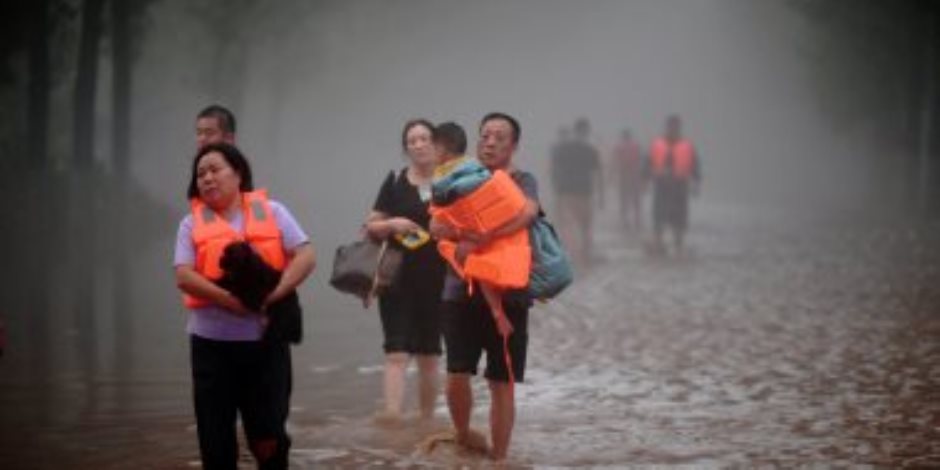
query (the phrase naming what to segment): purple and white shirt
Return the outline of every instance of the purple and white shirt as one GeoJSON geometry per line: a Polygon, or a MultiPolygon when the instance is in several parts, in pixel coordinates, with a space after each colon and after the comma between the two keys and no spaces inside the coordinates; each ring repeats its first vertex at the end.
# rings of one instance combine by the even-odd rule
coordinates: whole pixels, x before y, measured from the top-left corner
{"type": "MultiPolygon", "coordinates": [[[[189,334],[212,340],[231,341],[256,341],[261,338],[262,330],[259,315],[240,316],[219,306],[213,305],[207,307],[191,309],[186,329],[189,334]]],[[[274,200],[269,201],[276,223],[282,234],[282,245],[286,251],[291,251],[308,242],[309,238],[286,207],[274,200]]],[[[192,214],[187,214],[180,223],[177,236],[173,263],[174,267],[182,265],[195,266],[196,248],[192,238],[192,214]]],[[[240,211],[228,222],[236,231],[244,232],[244,216],[240,211]]]]}

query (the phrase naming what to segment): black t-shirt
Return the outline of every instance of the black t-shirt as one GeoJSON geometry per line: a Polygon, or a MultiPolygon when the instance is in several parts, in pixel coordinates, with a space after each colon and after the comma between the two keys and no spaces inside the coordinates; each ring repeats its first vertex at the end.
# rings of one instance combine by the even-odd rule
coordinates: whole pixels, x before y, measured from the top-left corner
{"type": "MultiPolygon", "coordinates": [[[[430,187],[426,191],[426,197],[422,198],[422,190],[408,181],[406,167],[397,174],[390,172],[383,183],[372,209],[391,217],[403,217],[413,221],[424,229],[429,230],[430,215],[429,211],[430,197],[430,187]]],[[[403,270],[440,271],[443,275],[443,259],[438,255],[434,242],[429,242],[416,250],[410,250],[403,247],[393,238],[391,239],[404,251],[405,257],[403,270]]]]}
{"type": "Polygon", "coordinates": [[[552,179],[555,190],[564,194],[590,194],[592,190],[594,173],[600,169],[600,158],[596,149],[587,142],[579,141],[572,141],[559,144],[553,149],[552,162],[552,179]]]}

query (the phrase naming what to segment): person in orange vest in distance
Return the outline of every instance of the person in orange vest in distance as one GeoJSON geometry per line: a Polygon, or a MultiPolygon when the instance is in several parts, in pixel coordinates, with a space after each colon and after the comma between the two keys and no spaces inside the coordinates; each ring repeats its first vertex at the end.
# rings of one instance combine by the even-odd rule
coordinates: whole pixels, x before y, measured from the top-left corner
{"type": "Polygon", "coordinates": [[[698,194],[701,181],[700,158],[691,142],[681,135],[681,121],[678,115],[670,115],[666,121],[665,134],[652,141],[647,169],[647,179],[652,179],[653,189],[653,220],[655,236],[654,249],[656,253],[665,254],[664,231],[671,227],[674,237],[674,246],[676,253],[682,253],[685,234],[688,228],[689,214],[689,194],[698,194]]]}
{"type": "Polygon", "coordinates": [[[236,418],[240,414],[248,445],[261,469],[287,469],[290,443],[286,430],[292,379],[290,345],[286,341],[262,339],[267,324],[263,313],[249,310],[234,294],[215,283],[223,276],[221,258],[226,246],[235,241],[246,241],[268,265],[281,272],[280,281],[261,306],[262,311],[289,295],[315,268],[315,253],[308,237],[285,206],[267,197],[266,190],[254,190],[250,165],[238,149],[225,143],[202,145],[193,160],[187,197],[190,202],[190,212],[179,224],[173,263],[178,287],[182,292],[188,314],[187,331],[190,337],[193,396],[202,468],[236,469],[238,457],[236,418]]]}
{"type": "Polygon", "coordinates": [[[619,194],[619,213],[621,225],[628,229],[640,230],[642,226],[642,197],[645,190],[644,178],[645,162],[639,143],[634,139],[629,129],[623,129],[620,140],[612,152],[610,166],[613,170],[610,176],[615,181],[619,194]]]}

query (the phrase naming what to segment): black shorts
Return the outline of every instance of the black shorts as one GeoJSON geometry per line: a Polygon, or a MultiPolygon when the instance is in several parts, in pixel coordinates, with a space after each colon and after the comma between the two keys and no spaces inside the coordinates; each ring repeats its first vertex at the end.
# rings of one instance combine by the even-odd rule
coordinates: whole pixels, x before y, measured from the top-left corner
{"type": "MultiPolygon", "coordinates": [[[[492,314],[478,289],[469,301],[445,301],[443,311],[443,320],[442,324],[447,352],[447,372],[452,373],[466,373],[475,375],[482,352],[486,351],[486,367],[484,375],[489,380],[505,382],[510,381],[504,353],[504,345],[502,337],[498,334],[492,314]]],[[[527,330],[529,303],[517,300],[504,300],[504,308],[514,330],[509,339],[509,350],[515,382],[522,382],[524,378],[528,335],[527,330]]]]}
{"type": "Polygon", "coordinates": [[[443,282],[443,270],[427,272],[425,275],[411,275],[392,291],[381,296],[379,300],[379,306],[384,338],[383,348],[386,353],[404,352],[409,354],[438,355],[442,353],[440,320],[442,305],[440,298],[443,282]]]}
{"type": "Polygon", "coordinates": [[[685,232],[688,226],[688,213],[689,197],[688,182],[671,178],[661,178],[655,182],[653,194],[653,220],[655,230],[661,230],[669,226],[677,231],[685,232]]]}

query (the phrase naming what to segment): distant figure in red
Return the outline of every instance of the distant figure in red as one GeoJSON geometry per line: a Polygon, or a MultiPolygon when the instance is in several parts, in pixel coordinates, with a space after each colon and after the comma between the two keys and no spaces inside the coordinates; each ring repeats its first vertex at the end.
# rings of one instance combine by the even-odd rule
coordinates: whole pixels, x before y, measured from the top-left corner
{"type": "Polygon", "coordinates": [[[667,117],[665,135],[654,140],[650,148],[649,162],[647,176],[653,180],[653,217],[655,236],[654,250],[661,255],[666,253],[663,237],[666,228],[671,228],[674,236],[674,246],[676,253],[682,253],[685,234],[688,228],[690,192],[697,195],[701,179],[700,159],[692,143],[681,136],[681,120],[676,114],[667,117]]]}
{"type": "Polygon", "coordinates": [[[623,129],[620,140],[612,151],[610,167],[612,171],[610,175],[619,191],[619,211],[620,221],[623,227],[630,230],[640,230],[642,226],[642,199],[645,188],[643,175],[644,169],[644,161],[641,148],[629,129],[623,129]]]}

